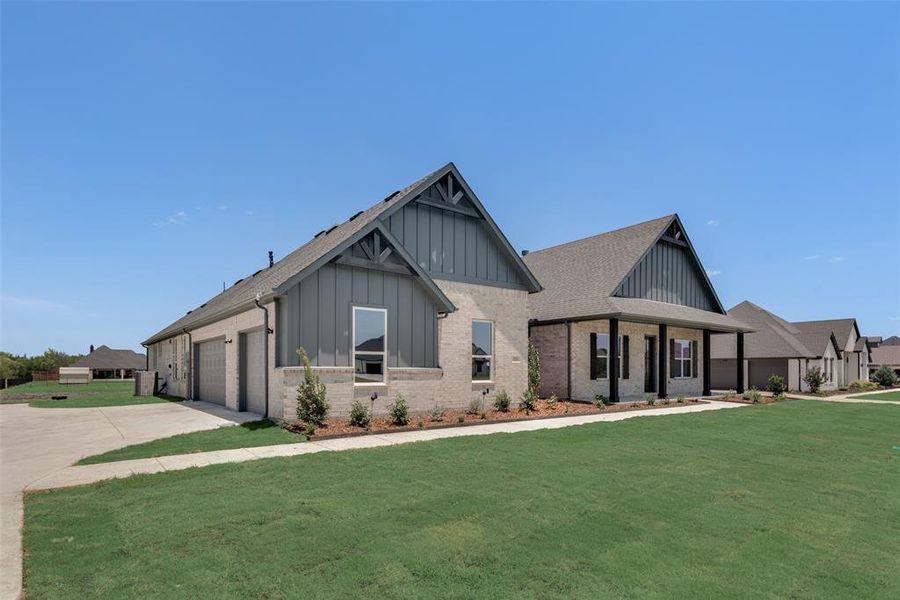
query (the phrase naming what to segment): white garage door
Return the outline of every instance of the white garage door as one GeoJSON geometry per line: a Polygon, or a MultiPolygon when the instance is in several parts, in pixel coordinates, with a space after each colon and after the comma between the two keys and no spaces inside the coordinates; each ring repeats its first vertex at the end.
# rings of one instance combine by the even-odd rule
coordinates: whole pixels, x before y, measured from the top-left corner
{"type": "Polygon", "coordinates": [[[196,348],[196,365],[197,399],[218,404],[225,405],[225,343],[223,339],[198,343],[196,348]]]}
{"type": "Polygon", "coordinates": [[[266,415],[265,396],[265,336],[262,329],[253,332],[243,333],[240,337],[240,375],[241,409],[262,415],[266,415]]]}

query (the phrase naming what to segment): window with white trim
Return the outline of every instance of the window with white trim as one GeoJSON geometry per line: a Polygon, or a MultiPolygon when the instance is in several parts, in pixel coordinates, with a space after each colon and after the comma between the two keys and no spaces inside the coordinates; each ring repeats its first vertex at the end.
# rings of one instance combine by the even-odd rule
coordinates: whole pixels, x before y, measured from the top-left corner
{"type": "Polygon", "coordinates": [[[492,375],[493,341],[493,322],[482,320],[472,320],[472,338],[471,342],[472,354],[472,381],[491,381],[492,375]]]}
{"type": "Polygon", "coordinates": [[[381,308],[353,307],[353,362],[355,371],[354,382],[359,385],[372,384],[381,384],[385,383],[386,363],[386,347],[387,311],[381,308]]]}
{"type": "Polygon", "coordinates": [[[674,339],[674,348],[673,363],[676,371],[670,375],[674,378],[688,378],[692,377],[692,365],[691,340],[674,339]]]}
{"type": "Polygon", "coordinates": [[[610,354],[609,335],[606,333],[597,333],[594,349],[594,355],[596,379],[607,379],[609,376],[609,362],[610,354]]]}

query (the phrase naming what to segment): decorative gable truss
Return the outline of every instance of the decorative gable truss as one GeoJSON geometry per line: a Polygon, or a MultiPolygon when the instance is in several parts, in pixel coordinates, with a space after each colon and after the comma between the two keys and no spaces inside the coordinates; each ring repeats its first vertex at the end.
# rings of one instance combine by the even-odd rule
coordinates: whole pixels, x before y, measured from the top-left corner
{"type": "Polygon", "coordinates": [[[346,249],[335,258],[335,263],[348,266],[407,275],[416,275],[415,271],[394,251],[394,247],[386,239],[384,235],[380,230],[376,229],[367,236],[346,249]]]}
{"type": "Polygon", "coordinates": [[[644,299],[687,306],[720,314],[726,314],[708,277],[678,217],[674,216],[670,223],[621,282],[613,295],[620,297],[644,299]]]}
{"type": "Polygon", "coordinates": [[[462,185],[452,172],[449,172],[423,191],[415,200],[420,203],[481,219],[481,215],[473,202],[466,193],[462,185]]]}

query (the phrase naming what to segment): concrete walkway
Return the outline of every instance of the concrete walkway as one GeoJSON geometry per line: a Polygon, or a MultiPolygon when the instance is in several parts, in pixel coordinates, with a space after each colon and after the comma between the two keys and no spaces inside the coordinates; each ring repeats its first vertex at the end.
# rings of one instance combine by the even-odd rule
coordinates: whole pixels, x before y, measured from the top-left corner
{"type": "Polygon", "coordinates": [[[828,396],[817,396],[808,394],[794,393],[788,393],[787,397],[808,400],[813,400],[830,402],[849,403],[862,403],[889,404],[900,405],[900,401],[882,400],[871,398],[854,398],[854,396],[881,394],[898,391],[898,389],[889,389],[883,390],[864,392],[848,392],[842,395],[828,396]]]}
{"type": "Polygon", "coordinates": [[[21,531],[23,514],[22,491],[35,482],[69,468],[72,463],[84,457],[135,444],[173,435],[261,419],[259,415],[229,411],[220,406],[202,402],[167,403],[95,408],[33,408],[25,404],[0,404],[0,599],[15,599],[21,595],[22,571],[21,531]]]}
{"type": "Polygon", "coordinates": [[[700,404],[681,406],[677,405],[645,410],[496,423],[471,426],[377,434],[300,443],[225,450],[70,467],[57,471],[31,483],[26,490],[43,490],[82,485],[108,479],[126,477],[137,474],[179,470],[216,464],[241,462],[265,458],[292,456],[323,452],[370,448],[458,437],[553,429],[589,423],[619,421],[635,417],[702,412],[747,406],[743,404],[712,401],[700,404]]]}

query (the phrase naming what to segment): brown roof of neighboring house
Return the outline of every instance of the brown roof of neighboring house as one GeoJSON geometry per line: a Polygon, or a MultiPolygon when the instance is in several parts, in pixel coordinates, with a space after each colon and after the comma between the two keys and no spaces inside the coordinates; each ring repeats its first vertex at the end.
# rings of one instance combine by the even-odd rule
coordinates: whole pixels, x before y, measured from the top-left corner
{"type": "MultiPolygon", "coordinates": [[[[820,323],[830,323],[830,321],[795,323],[789,322],[774,314],[748,301],[743,301],[728,311],[729,315],[753,327],[757,330],[745,336],[744,355],[746,359],[763,358],[814,358],[822,356],[830,343],[840,355],[841,349],[831,329],[819,326],[820,323]]],[[[736,336],[712,336],[711,341],[711,354],[714,359],[736,359],[736,336]]]]}
{"type": "Polygon", "coordinates": [[[896,366],[900,365],[900,345],[890,345],[886,346],[882,345],[871,350],[871,357],[870,364],[879,365],[887,365],[896,366]]]}
{"type": "Polygon", "coordinates": [[[813,321],[802,321],[793,323],[802,331],[808,333],[821,333],[832,332],[834,335],[842,351],[847,347],[847,343],[855,329],[858,336],[858,330],[855,318],[845,318],[843,319],[837,319],[813,321]]]}
{"type": "Polygon", "coordinates": [[[619,285],[677,216],[673,214],[620,229],[529,253],[524,258],[525,263],[540,281],[543,290],[528,297],[529,311],[532,319],[545,322],[569,319],[618,317],[624,319],[696,326],[728,331],[746,330],[745,326],[727,315],[681,305],[642,299],[612,296],[619,285]]]}
{"type": "MultiPolygon", "coordinates": [[[[450,172],[464,185],[468,196],[482,212],[487,225],[495,230],[532,291],[540,289],[540,285],[524,264],[471,190],[467,186],[453,163],[449,163],[443,167],[429,174],[340,224],[323,231],[270,267],[262,269],[236,283],[232,286],[147,339],[143,344],[151,344],[180,333],[184,329],[215,321],[235,312],[252,307],[257,294],[264,301],[268,301],[284,284],[334,251],[343,247],[359,234],[373,225],[382,214],[412,200],[433,183],[450,172]]],[[[453,306],[427,275],[422,279],[448,308],[453,311],[453,306]]],[[[410,266],[414,269],[419,269],[414,260],[410,266]]]]}
{"type": "Polygon", "coordinates": [[[93,369],[142,369],[146,367],[146,355],[127,349],[112,349],[105,345],[101,345],[88,355],[80,359],[71,365],[73,367],[85,367],[93,369]]]}

